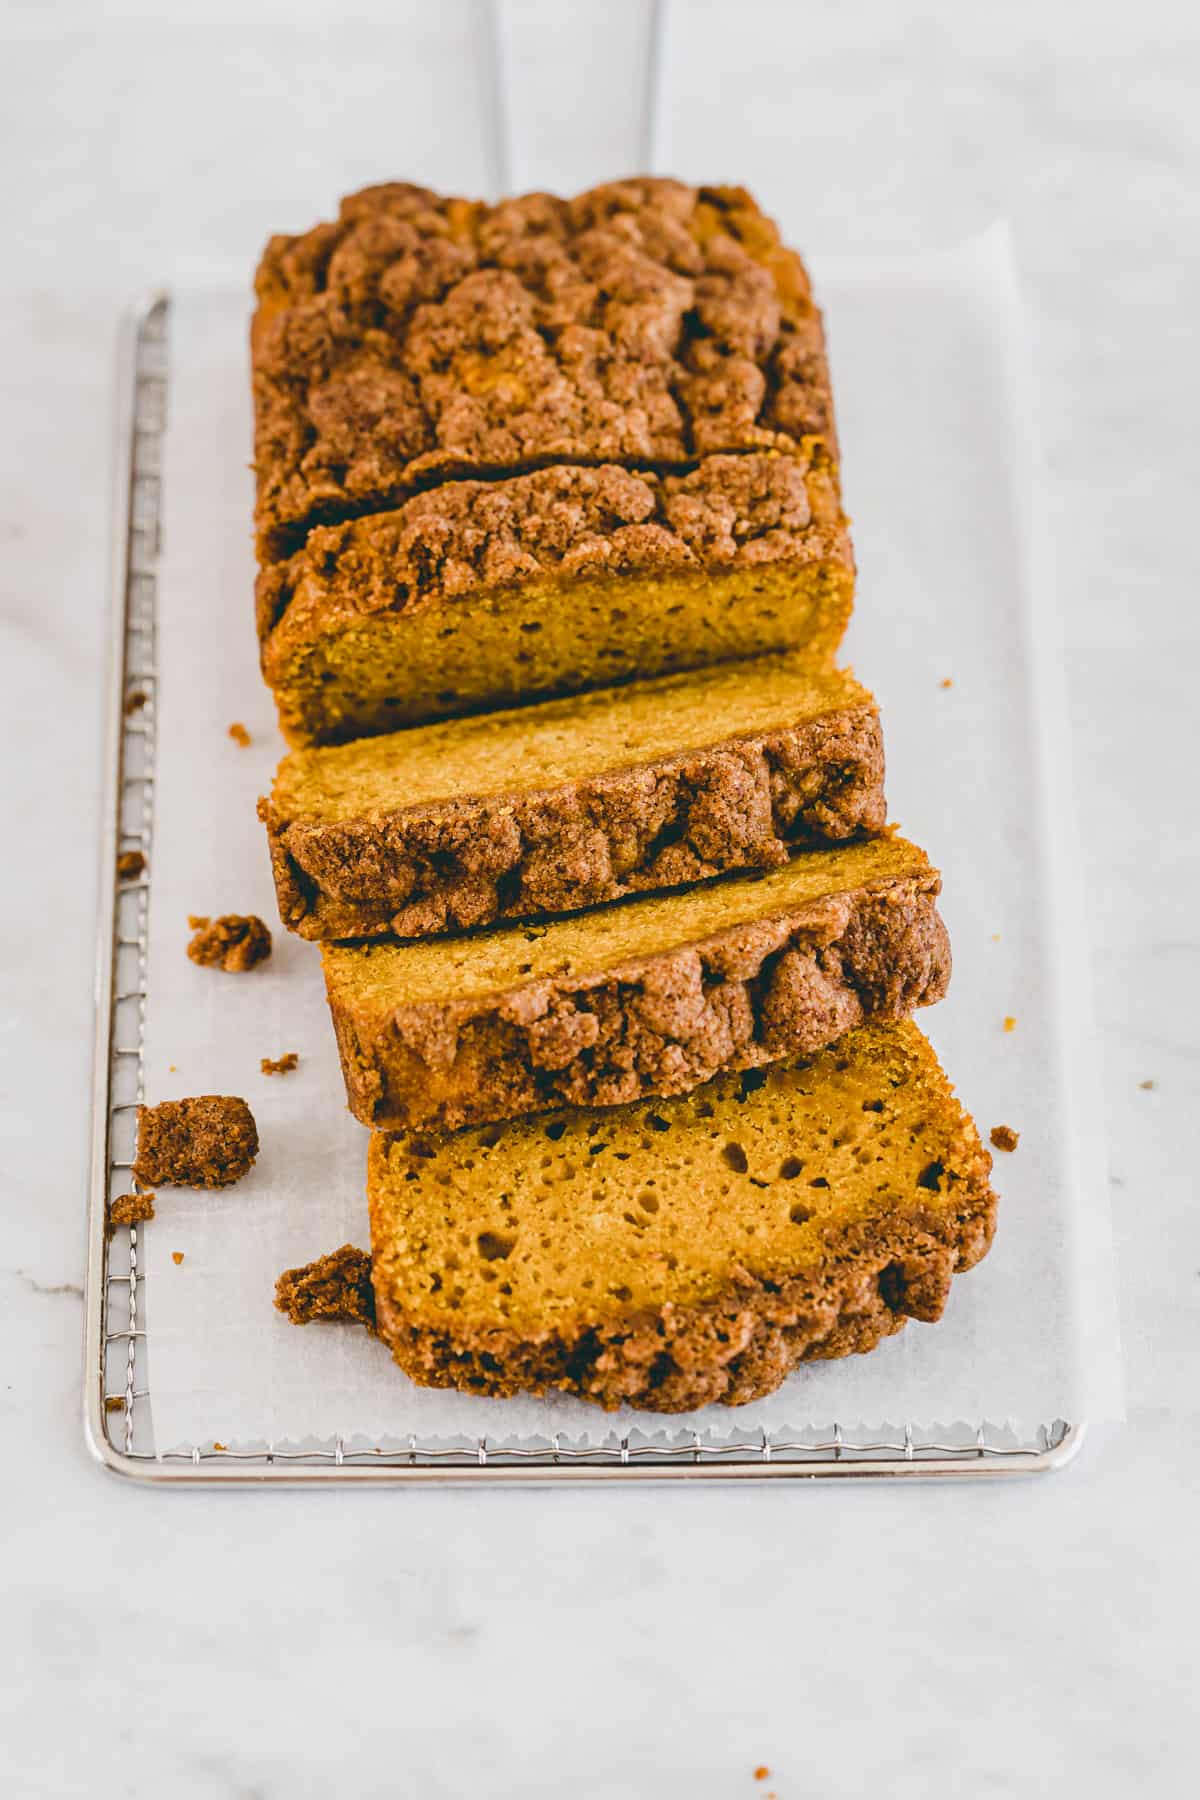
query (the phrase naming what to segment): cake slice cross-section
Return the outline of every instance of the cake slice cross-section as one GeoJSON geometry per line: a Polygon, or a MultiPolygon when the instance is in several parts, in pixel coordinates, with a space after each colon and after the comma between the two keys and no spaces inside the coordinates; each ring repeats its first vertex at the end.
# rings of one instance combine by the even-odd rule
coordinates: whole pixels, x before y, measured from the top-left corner
{"type": "Polygon", "coordinates": [[[548,913],[561,913],[738,870],[779,865],[796,846],[843,841],[884,826],[883,753],[878,714],[872,697],[848,674],[810,674],[794,657],[767,658],[319,749],[293,751],[258,810],[267,827],[281,917],[290,929],[309,939],[422,936],[548,913]]]}
{"type": "Polygon", "coordinates": [[[911,1022],[861,1027],[817,1054],[741,1075],[726,1073],[689,1095],[608,1110],[575,1110],[442,1136],[376,1134],[368,1158],[376,1327],[403,1371],[420,1384],[498,1396],[563,1390],[600,1404],[677,1412],[715,1402],[740,1405],[773,1391],[801,1362],[868,1351],[911,1319],[939,1319],[956,1274],[977,1264],[992,1240],[997,1202],[989,1184],[990,1158],[923,1036],[911,1022]]]}
{"type": "Polygon", "coordinates": [[[816,670],[829,667],[852,608],[854,564],[828,453],[819,442],[807,441],[792,455],[713,456],[685,475],[660,475],[615,467],[559,466],[502,480],[446,483],[387,512],[312,531],[301,549],[261,572],[256,591],[264,677],[274,693],[284,735],[297,746],[341,742],[434,720],[790,649],[816,670]]]}
{"type": "Polygon", "coordinates": [[[688,1090],[723,1070],[755,1068],[792,1053],[813,1051],[868,1019],[896,1018],[943,997],[950,973],[949,941],[935,905],[941,881],[922,851],[894,836],[803,854],[765,875],[733,877],[536,924],[513,925],[459,937],[322,946],[327,990],[351,1110],[365,1125],[456,1129],[569,1104],[613,1105],[688,1090]]]}

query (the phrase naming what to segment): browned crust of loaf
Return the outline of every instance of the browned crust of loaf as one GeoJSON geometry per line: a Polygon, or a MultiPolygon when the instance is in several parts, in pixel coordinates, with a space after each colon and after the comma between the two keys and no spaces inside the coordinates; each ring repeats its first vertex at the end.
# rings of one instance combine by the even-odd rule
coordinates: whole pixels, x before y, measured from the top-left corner
{"type": "Polygon", "coordinates": [[[788,1054],[811,1054],[866,1020],[898,1019],[944,996],[951,968],[949,941],[935,904],[941,878],[928,866],[914,874],[888,877],[769,918],[729,927],[702,941],[624,963],[591,976],[545,978],[498,994],[385,1008],[353,1005],[329,994],[350,1109],[364,1125],[458,1129],[563,1105],[613,1105],[690,1090],[719,1072],[761,1066],[788,1054]]]}
{"type": "Polygon", "coordinates": [[[807,439],[793,455],[711,456],[685,476],[638,473],[612,465],[593,467],[561,465],[495,482],[458,481],[418,495],[394,510],[315,530],[291,558],[263,568],[256,583],[256,612],[267,681],[283,677],[289,655],[314,638],[383,614],[401,618],[537,580],[561,579],[567,607],[574,579],[709,574],[781,564],[829,564],[853,575],[853,556],[828,453],[807,439]]]}
{"type": "Polygon", "coordinates": [[[239,1180],[251,1169],[260,1145],[254,1118],[245,1101],[239,1097],[206,1095],[138,1107],[137,1152],[131,1174],[142,1186],[175,1185],[203,1188],[221,1188],[239,1180]]]}
{"type": "Polygon", "coordinates": [[[405,1373],[421,1385],[461,1389],[498,1397],[560,1390],[577,1394],[610,1410],[625,1404],[671,1414],[715,1403],[739,1406],[773,1392],[801,1362],[867,1352],[911,1318],[933,1322],[942,1316],[954,1275],[973,1267],[991,1246],[997,1202],[988,1180],[990,1160],[977,1139],[971,1161],[956,1180],[953,1210],[919,1207],[872,1221],[832,1226],[825,1232],[821,1264],[778,1282],[761,1279],[745,1269],[732,1269],[724,1291],[696,1305],[665,1304],[660,1311],[577,1320],[573,1329],[528,1336],[500,1327],[476,1329],[442,1311],[433,1326],[407,1316],[402,1302],[376,1287],[376,1329],[405,1373]]]}
{"type": "Polygon", "coordinates": [[[485,206],[400,182],[371,187],[342,200],[338,221],[269,240],[256,275],[258,305],[251,332],[260,544],[268,560],[315,523],[378,509],[431,482],[570,461],[678,468],[713,452],[793,448],[803,436],[835,437],[822,325],[803,264],[745,190],[641,177],[597,187],[570,200],[536,193],[485,206]]]}
{"type": "Polygon", "coordinates": [[[791,727],[726,739],[711,746],[544,789],[438,802],[339,822],[288,820],[268,798],[258,802],[267,830],[281,920],[310,941],[377,935],[422,936],[547,913],[568,912],[638,893],[678,886],[734,870],[777,866],[794,846],[842,841],[885,824],[884,757],[878,712],[873,705],[851,705],[791,727]]]}

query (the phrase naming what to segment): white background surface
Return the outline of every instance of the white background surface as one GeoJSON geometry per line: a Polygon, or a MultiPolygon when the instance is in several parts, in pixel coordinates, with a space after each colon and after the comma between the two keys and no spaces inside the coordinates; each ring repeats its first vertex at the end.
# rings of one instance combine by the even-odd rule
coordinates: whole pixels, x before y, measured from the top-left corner
{"type": "MultiPolygon", "coordinates": [[[[1119,1257],[1130,1424],[1095,1437],[1072,1472],[1021,1486],[456,1494],[153,1494],[120,1487],[87,1464],[77,1424],[96,801],[113,321],[127,292],[189,258],[252,260],[267,227],[305,225],[351,185],[391,173],[484,192],[494,183],[477,5],[154,4],[154,0],[9,0],[0,30],[0,336],[4,389],[0,503],[4,710],[3,1244],[0,1643],[6,1784],[17,1795],[316,1796],[351,1787],[363,1795],[851,1795],[950,1787],[993,1793],[1188,1794],[1195,1785],[1197,1386],[1200,1238],[1195,1168],[1197,1102],[1196,539],[1195,321],[1200,311],[1200,15],[1185,3],[734,4],[674,0],[663,44],[658,166],[690,176],[746,179],[817,258],[934,247],[1010,215],[1033,313],[1047,457],[1046,513],[1068,643],[1068,685],[1119,1257]]],[[[571,7],[511,0],[522,31],[506,36],[515,179],[570,186],[632,161],[629,58],[637,44],[621,2],[571,7]]]]}

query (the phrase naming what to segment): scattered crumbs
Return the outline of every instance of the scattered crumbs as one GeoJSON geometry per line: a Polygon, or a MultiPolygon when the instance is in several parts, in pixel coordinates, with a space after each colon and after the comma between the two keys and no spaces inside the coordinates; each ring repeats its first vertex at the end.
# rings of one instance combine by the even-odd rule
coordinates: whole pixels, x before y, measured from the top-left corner
{"type": "Polygon", "coordinates": [[[260,1148],[254,1117],[243,1099],[233,1096],[204,1095],[138,1107],[137,1153],[132,1168],[133,1179],[144,1188],[167,1184],[204,1188],[221,1188],[239,1180],[251,1169],[260,1148]]]}
{"type": "Polygon", "coordinates": [[[276,1281],[275,1306],[295,1324],[305,1324],[318,1320],[348,1320],[374,1328],[374,1298],[371,1277],[371,1258],[368,1253],[347,1244],[309,1264],[284,1271],[276,1281]]]}
{"type": "Polygon", "coordinates": [[[1001,942],[1001,934],[998,932],[991,934],[991,942],[1001,942]]]}
{"type": "Polygon", "coordinates": [[[177,1072],[177,1066],[173,1064],[168,1066],[168,1072],[177,1072]]]}
{"type": "Polygon", "coordinates": [[[1010,1126],[1003,1124],[992,1127],[990,1134],[990,1142],[997,1149],[1008,1152],[1014,1151],[1018,1146],[1020,1134],[1010,1126]]]}
{"type": "Polygon", "coordinates": [[[1155,1089],[1156,1084],[1153,1079],[1146,1079],[1139,1083],[1140,1089],[1144,1091],[1150,1091],[1155,1089]]]}
{"type": "Polygon", "coordinates": [[[760,1765],[754,1769],[754,1779],[761,1782],[769,1777],[770,1771],[768,1767],[764,1765],[760,1765]]]}
{"type": "Polygon", "coordinates": [[[252,742],[251,736],[244,724],[240,722],[233,722],[228,729],[228,736],[242,748],[249,747],[252,742]]]}
{"type": "Polygon", "coordinates": [[[953,682],[951,678],[948,677],[941,679],[940,686],[943,690],[952,688],[953,682]]]}
{"type": "Polygon", "coordinates": [[[213,1449],[217,1452],[223,1452],[227,1451],[228,1445],[213,1439],[213,1449]]]}
{"type": "Polygon", "coordinates": [[[176,1251],[171,1253],[173,1263],[177,1266],[183,1264],[185,1252],[176,1251]]]}
{"type": "Polygon", "coordinates": [[[155,1216],[154,1202],[156,1197],[153,1192],[120,1194],[109,1202],[107,1226],[110,1238],[117,1227],[123,1225],[134,1226],[155,1216]]]}
{"type": "Polygon", "coordinates": [[[188,915],[188,925],[194,934],[186,949],[189,959],[201,966],[216,966],[227,972],[245,972],[268,958],[271,954],[272,942],[269,929],[258,916],[229,914],[213,920],[206,916],[188,915]]]}
{"type": "Polygon", "coordinates": [[[266,1058],[261,1059],[261,1072],[265,1075],[279,1075],[291,1072],[297,1068],[299,1061],[298,1053],[289,1052],[276,1059],[266,1058]]]}
{"type": "Polygon", "coordinates": [[[120,853],[117,858],[116,869],[118,877],[123,880],[131,880],[142,874],[146,867],[146,858],[141,850],[131,850],[120,853]]]}
{"type": "Polygon", "coordinates": [[[142,709],[145,705],[148,697],[145,691],[136,688],[127,694],[124,705],[124,713],[127,718],[142,709]]]}
{"type": "Polygon", "coordinates": [[[116,1394],[105,1397],[104,1405],[106,1413],[116,1413],[123,1412],[125,1408],[125,1399],[123,1395],[116,1394]]]}
{"type": "Polygon", "coordinates": [[[1003,1029],[1005,1033],[1010,1033],[1015,1029],[1017,1021],[1015,1016],[1008,1015],[1003,1019],[1003,1029]]]}

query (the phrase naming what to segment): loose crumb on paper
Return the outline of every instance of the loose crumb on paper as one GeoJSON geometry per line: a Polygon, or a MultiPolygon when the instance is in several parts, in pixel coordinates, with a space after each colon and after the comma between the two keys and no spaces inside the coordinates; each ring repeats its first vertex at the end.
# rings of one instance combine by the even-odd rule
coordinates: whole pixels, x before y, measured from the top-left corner
{"type": "Polygon", "coordinates": [[[131,716],[142,709],[146,704],[148,696],[144,690],[136,689],[127,694],[124,705],[124,713],[126,717],[131,716]]]}
{"type": "Polygon", "coordinates": [[[1010,1033],[1014,1031],[1017,1023],[1016,1017],[1010,1015],[1004,1017],[1003,1024],[1003,1029],[1005,1033],[1010,1033]]]}
{"type": "Polygon", "coordinates": [[[125,1399],[123,1395],[110,1395],[105,1398],[104,1404],[106,1413],[116,1413],[123,1412],[125,1408],[125,1399]]]}
{"type": "Polygon", "coordinates": [[[299,1059],[298,1053],[288,1052],[276,1059],[263,1057],[260,1064],[261,1072],[265,1075],[282,1075],[293,1071],[298,1067],[299,1059]]]}
{"type": "Polygon", "coordinates": [[[768,1767],[764,1765],[760,1765],[754,1769],[754,1779],[759,1782],[766,1779],[770,1776],[770,1771],[768,1767]]]}
{"type": "Polygon", "coordinates": [[[1139,1082],[1139,1088],[1144,1091],[1151,1091],[1155,1089],[1156,1083],[1154,1079],[1147,1079],[1139,1082]]]}
{"type": "Polygon", "coordinates": [[[996,1148],[1006,1152],[1014,1152],[1018,1145],[1020,1134],[1013,1128],[1004,1124],[993,1126],[990,1133],[990,1142],[996,1148]]]}
{"type": "Polygon", "coordinates": [[[213,1439],[213,1449],[217,1452],[226,1452],[229,1447],[225,1444],[213,1439]]]}
{"type": "Polygon", "coordinates": [[[145,1188],[166,1184],[210,1189],[228,1186],[244,1177],[254,1162],[260,1149],[256,1123],[245,1100],[237,1096],[203,1095],[138,1107],[137,1153],[132,1168],[133,1179],[145,1188]]]}
{"type": "Polygon", "coordinates": [[[259,916],[228,914],[214,919],[201,915],[188,915],[188,925],[194,934],[186,949],[189,959],[201,966],[214,966],[233,973],[249,971],[271,955],[272,941],[269,929],[259,916]]]}
{"type": "Polygon", "coordinates": [[[953,682],[952,678],[946,677],[941,680],[940,685],[943,690],[953,688],[953,682]]]}
{"type": "Polygon", "coordinates": [[[177,1266],[183,1264],[185,1253],[179,1251],[175,1251],[171,1253],[173,1263],[177,1266]]]}
{"type": "Polygon", "coordinates": [[[252,742],[251,735],[243,723],[235,722],[228,727],[228,735],[240,747],[245,748],[250,746],[252,742]]]}
{"type": "Polygon", "coordinates": [[[340,1320],[354,1322],[374,1328],[374,1297],[371,1279],[371,1257],[367,1252],[347,1244],[311,1263],[284,1271],[276,1281],[275,1306],[297,1325],[320,1321],[340,1320]]]}
{"type": "Polygon", "coordinates": [[[146,867],[146,857],[141,850],[129,850],[118,855],[116,865],[117,876],[122,880],[132,880],[142,874],[146,867]]]}

